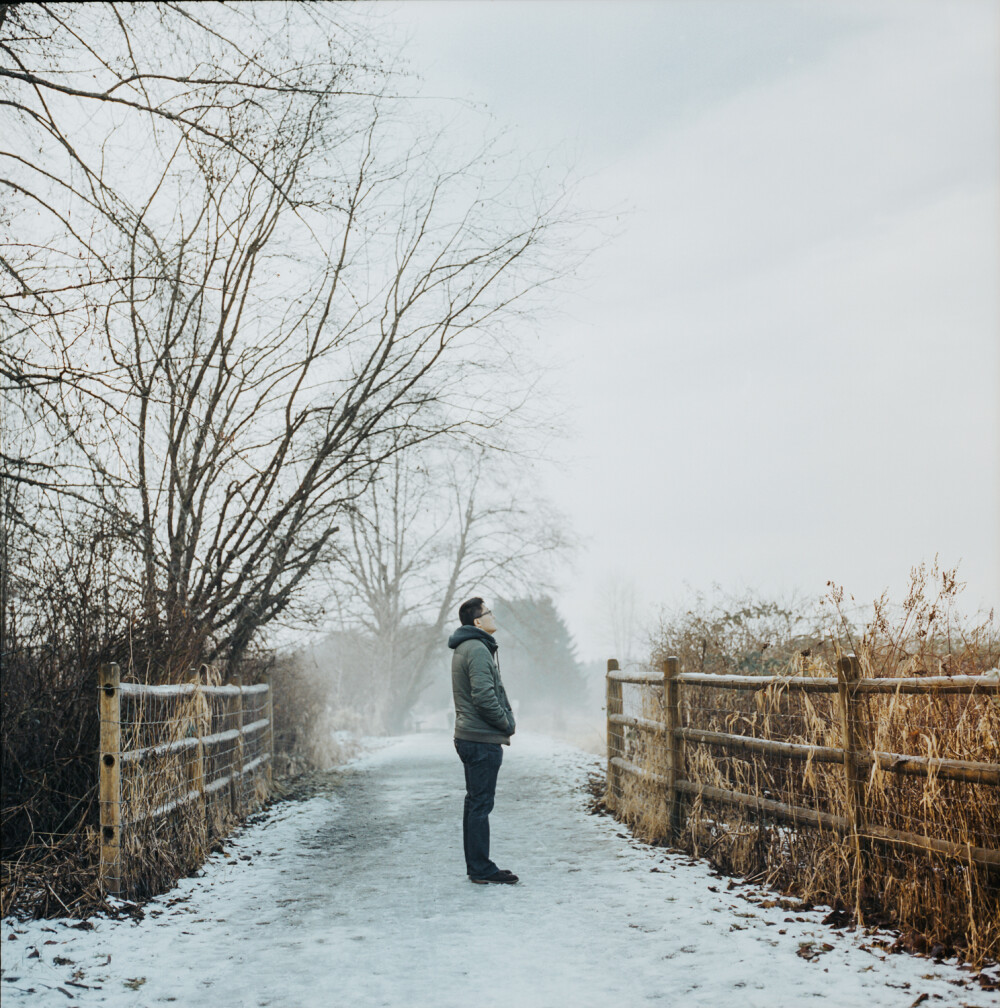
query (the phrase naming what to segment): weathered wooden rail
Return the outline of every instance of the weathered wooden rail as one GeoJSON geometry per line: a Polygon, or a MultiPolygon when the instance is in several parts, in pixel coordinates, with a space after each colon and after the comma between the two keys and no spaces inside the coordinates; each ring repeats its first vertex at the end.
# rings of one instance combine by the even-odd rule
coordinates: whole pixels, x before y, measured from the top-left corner
{"type": "MultiPolygon", "coordinates": [[[[227,798],[234,815],[246,814],[242,799],[245,783],[263,780],[265,791],[270,789],[270,769],[273,756],[272,698],[269,683],[212,685],[200,683],[200,676],[190,683],[156,686],[120,681],[120,666],[111,662],[100,666],[98,687],[100,720],[99,791],[101,855],[100,874],[104,894],[118,896],[123,891],[122,830],[190,808],[201,821],[200,832],[207,833],[207,804],[230,789],[227,798]],[[194,705],[179,715],[156,723],[168,739],[153,744],[131,748],[122,721],[122,698],[141,703],[145,699],[167,700],[187,698],[194,705]],[[167,800],[140,803],[123,790],[122,769],[141,776],[143,762],[177,756],[173,772],[186,783],[167,800]],[[202,731],[212,720],[207,698],[222,698],[226,718],[236,726],[222,731],[202,731]],[[262,715],[245,724],[248,697],[253,699],[255,712],[262,715]],[[223,762],[213,777],[207,767],[216,762],[223,762]],[[247,760],[247,749],[257,752],[247,760]]],[[[161,790],[155,768],[143,793],[155,795],[161,790]]]]}
{"type": "Polygon", "coordinates": [[[1000,700],[1000,671],[974,676],[861,679],[858,660],[850,655],[838,662],[837,677],[753,676],[681,673],[677,658],[666,658],[660,676],[621,671],[615,658],[608,661],[606,682],[608,739],[607,802],[613,810],[621,796],[621,774],[637,775],[665,788],[671,833],[676,837],[682,831],[684,795],[736,806],[796,825],[828,829],[849,837],[857,858],[869,842],[947,855],[991,869],[1000,869],[1000,849],[974,846],[869,823],[865,803],[865,780],[872,767],[902,775],[911,775],[1000,787],[1000,764],[867,750],[860,743],[858,698],[868,695],[954,695],[987,692],[1000,700]],[[786,742],[682,725],[680,699],[683,687],[754,691],[765,690],[836,694],[839,711],[842,747],[786,742]],[[781,757],[786,759],[843,765],[848,814],[844,816],[683,779],[685,744],[712,746],[725,752],[781,757]],[[616,725],[660,735],[667,773],[654,773],[625,759],[616,725]],[[622,684],[634,684],[663,689],[665,722],[622,714],[622,684]]]}

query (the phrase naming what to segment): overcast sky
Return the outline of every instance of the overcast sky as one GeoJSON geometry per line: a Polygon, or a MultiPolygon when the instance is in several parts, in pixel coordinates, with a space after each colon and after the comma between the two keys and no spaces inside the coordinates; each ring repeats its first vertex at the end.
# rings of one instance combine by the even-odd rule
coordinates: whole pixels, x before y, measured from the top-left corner
{"type": "Polygon", "coordinates": [[[1000,4],[995,2],[865,3],[708,0],[645,2],[409,2],[380,7],[400,32],[425,93],[481,101],[535,164],[570,163],[581,178],[577,204],[618,215],[617,234],[591,258],[582,280],[543,327],[544,356],[554,361],[569,435],[557,448],[565,464],[547,469],[548,491],[586,544],[558,597],[584,658],[607,656],[613,646],[605,608],[608,584],[633,585],[643,603],[681,605],[690,589],[755,587],[766,594],[822,594],[831,578],[866,603],[888,586],[898,596],[911,566],[938,555],[967,581],[966,609],[1000,602],[1000,4]]]}

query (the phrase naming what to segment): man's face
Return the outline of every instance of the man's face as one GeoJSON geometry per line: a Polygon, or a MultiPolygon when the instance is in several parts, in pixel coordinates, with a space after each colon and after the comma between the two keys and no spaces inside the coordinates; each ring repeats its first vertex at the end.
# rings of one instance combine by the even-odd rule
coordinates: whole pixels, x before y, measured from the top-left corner
{"type": "Polygon", "coordinates": [[[474,624],[485,632],[491,635],[495,633],[498,628],[491,610],[487,608],[483,611],[482,615],[474,620],[474,624]]]}

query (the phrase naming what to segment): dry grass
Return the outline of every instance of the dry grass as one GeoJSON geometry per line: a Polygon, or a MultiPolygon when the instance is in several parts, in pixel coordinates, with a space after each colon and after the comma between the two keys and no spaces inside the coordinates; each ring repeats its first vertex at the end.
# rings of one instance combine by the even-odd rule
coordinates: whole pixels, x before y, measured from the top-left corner
{"type": "MultiPolygon", "coordinates": [[[[223,838],[248,815],[262,806],[270,796],[267,764],[196,800],[179,801],[197,786],[199,767],[205,784],[230,776],[263,752],[267,733],[256,732],[209,749],[194,747],[145,755],[143,759],[121,761],[121,859],[122,895],[135,901],[160,892],[201,866],[211,851],[221,849],[223,838]],[[176,808],[165,814],[151,814],[176,801],[176,808]]],[[[12,856],[4,858],[0,905],[3,916],[82,916],[106,908],[99,877],[100,855],[97,815],[68,835],[48,837],[36,834],[12,856]]],[[[228,731],[239,726],[239,697],[199,693],[188,696],[121,696],[122,753],[228,731]]],[[[263,695],[244,694],[243,724],[265,717],[263,695]]],[[[217,686],[221,680],[215,670],[202,666],[202,682],[217,686]]],[[[92,755],[89,764],[96,785],[97,772],[92,755]]]]}
{"type": "MultiPolygon", "coordinates": [[[[113,911],[103,900],[99,883],[99,853],[96,750],[98,745],[97,703],[92,675],[65,662],[44,667],[27,654],[21,668],[5,670],[3,716],[4,767],[3,856],[0,866],[0,914],[38,917],[85,916],[98,910],[113,911]],[[72,676],[61,692],[50,685],[62,686],[60,677],[72,676]]],[[[256,773],[207,796],[204,803],[193,801],[167,816],[150,817],[146,814],[183,795],[194,786],[194,750],[150,756],[141,764],[122,764],[123,818],[132,822],[122,830],[122,863],[126,894],[137,899],[160,892],[198,868],[235,825],[269,799],[264,774],[256,773]]],[[[245,682],[259,681],[268,672],[273,674],[275,747],[272,781],[344,762],[356,748],[343,712],[335,712],[320,677],[303,677],[265,658],[243,662],[245,682]]],[[[203,695],[197,698],[135,701],[122,697],[123,750],[152,746],[193,735],[207,735],[236,727],[236,720],[222,698],[203,695]]],[[[233,744],[206,754],[204,765],[206,782],[226,775],[226,765],[236,758],[233,744]]],[[[245,738],[245,762],[255,757],[263,735],[245,738]]],[[[202,668],[205,683],[219,684],[216,672],[202,668]]],[[[263,713],[249,708],[245,723],[259,719],[263,713]]],[[[179,681],[181,674],[158,681],[179,681]]]]}
{"type": "MultiPolygon", "coordinates": [[[[834,832],[767,821],[747,809],[695,799],[687,801],[680,845],[730,873],[755,877],[808,901],[859,910],[864,922],[899,926],[906,946],[919,951],[954,952],[975,963],[1000,957],[1000,879],[997,872],[951,857],[871,841],[857,863],[849,838],[834,832]]],[[[684,654],[685,668],[834,677],[837,654],[855,651],[865,678],[984,673],[1000,663],[1000,638],[992,615],[974,624],[956,617],[954,602],[959,589],[953,571],[918,568],[903,607],[893,616],[885,598],[879,600],[868,623],[857,631],[843,615],[843,593],[833,588],[826,603],[829,616],[809,634],[800,620],[787,620],[787,636],[755,641],[745,605],[733,613],[686,613],[681,621],[662,624],[653,664],[668,654],[684,654]],[[714,626],[715,637],[691,634],[714,626]]],[[[866,695],[861,701],[861,748],[1000,764],[1000,697],[994,692],[951,696],[866,695]]],[[[870,824],[991,849],[1000,848],[1000,788],[893,772],[873,768],[864,785],[864,810],[870,824]]],[[[793,692],[772,687],[755,692],[684,686],[680,693],[683,725],[780,741],[842,747],[837,695],[793,692]]],[[[840,765],[729,753],[716,747],[688,744],[684,753],[684,776],[691,781],[846,816],[848,809],[844,767],[840,765]]],[[[647,840],[667,837],[667,820],[662,788],[626,774],[618,811],[647,840]]],[[[665,772],[662,738],[627,728],[625,757],[656,773],[665,772]]],[[[662,690],[624,686],[625,712],[663,722],[662,690]]],[[[758,611],[772,614],[777,607],[757,606],[758,611]]]]}
{"type": "MultiPolygon", "coordinates": [[[[267,733],[255,732],[238,739],[211,746],[193,745],[180,751],[169,751],[122,763],[121,850],[122,894],[132,899],[147,898],[203,865],[210,851],[220,849],[222,839],[247,816],[261,807],[269,795],[267,764],[239,777],[240,769],[265,751],[267,733]],[[202,798],[183,800],[200,785],[207,791],[202,798]],[[178,805],[165,815],[155,813],[174,802],[178,805]],[[218,789],[210,789],[213,782],[234,778],[218,789]]],[[[198,692],[188,696],[122,696],[122,752],[201,738],[239,728],[241,715],[244,726],[267,715],[263,694],[219,695],[198,692]]],[[[201,676],[204,685],[220,685],[221,679],[214,669],[202,665],[201,676]]]]}
{"type": "Polygon", "coordinates": [[[53,839],[47,843],[40,838],[20,852],[19,856],[4,859],[0,873],[0,917],[74,917],[84,915],[103,905],[98,874],[99,849],[95,846],[96,831],[89,830],[53,839]]]}

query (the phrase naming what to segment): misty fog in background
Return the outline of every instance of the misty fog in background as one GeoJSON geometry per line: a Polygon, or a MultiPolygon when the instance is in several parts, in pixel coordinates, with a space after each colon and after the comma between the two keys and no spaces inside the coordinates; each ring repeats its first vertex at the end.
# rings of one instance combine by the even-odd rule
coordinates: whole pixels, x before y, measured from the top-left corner
{"type": "Polygon", "coordinates": [[[776,633],[807,646],[826,632],[819,604],[829,582],[846,587],[845,611],[860,621],[884,588],[900,599],[914,565],[957,566],[969,611],[1000,600],[1000,8],[988,0],[937,3],[680,0],[670,3],[414,2],[214,7],[214,37],[172,8],[138,8],[127,29],[152,42],[129,50],[107,5],[66,6],[89,50],[41,15],[23,57],[55,72],[44,112],[22,79],[18,141],[33,158],[8,156],[13,201],[2,223],[30,221],[30,235],[7,246],[16,289],[4,298],[5,464],[18,478],[4,484],[4,634],[30,685],[111,659],[134,663],[134,674],[174,681],[203,659],[249,676],[274,659],[289,691],[287,724],[306,711],[314,744],[331,734],[450,728],[450,635],[463,599],[483,595],[497,614],[501,669],[522,728],[550,731],[599,752],[606,659],[647,664],[675,626],[690,627],[691,643],[737,633],[761,653],[776,633]],[[91,83],[131,59],[150,60],[155,82],[127,108],[110,100],[125,84],[91,83]],[[182,75],[188,57],[217,76],[182,75]]]}
{"type": "MultiPolygon", "coordinates": [[[[561,426],[535,466],[535,480],[578,541],[542,593],[525,584],[526,596],[550,598],[569,633],[582,688],[567,691],[566,706],[586,696],[586,731],[599,731],[605,661],[647,662],[663,609],[677,621],[689,610],[735,614],[747,603],[796,613],[818,639],[827,581],[845,586],[850,617],[863,622],[883,589],[901,603],[912,567],[938,559],[967,583],[958,603],[969,613],[994,606],[1000,593],[1000,13],[992,2],[919,3],[680,2],[563,5],[559,3],[405,3],[382,15],[428,103],[445,104],[463,125],[488,119],[518,141],[526,165],[576,178],[575,198],[597,215],[602,238],[572,283],[534,321],[541,387],[561,426]]],[[[528,711],[546,695],[547,668],[532,658],[517,634],[509,636],[497,602],[503,673],[528,711]]],[[[443,631],[416,719],[443,725],[450,659],[443,631]]],[[[500,595],[485,577],[469,593],[500,595]]]]}

